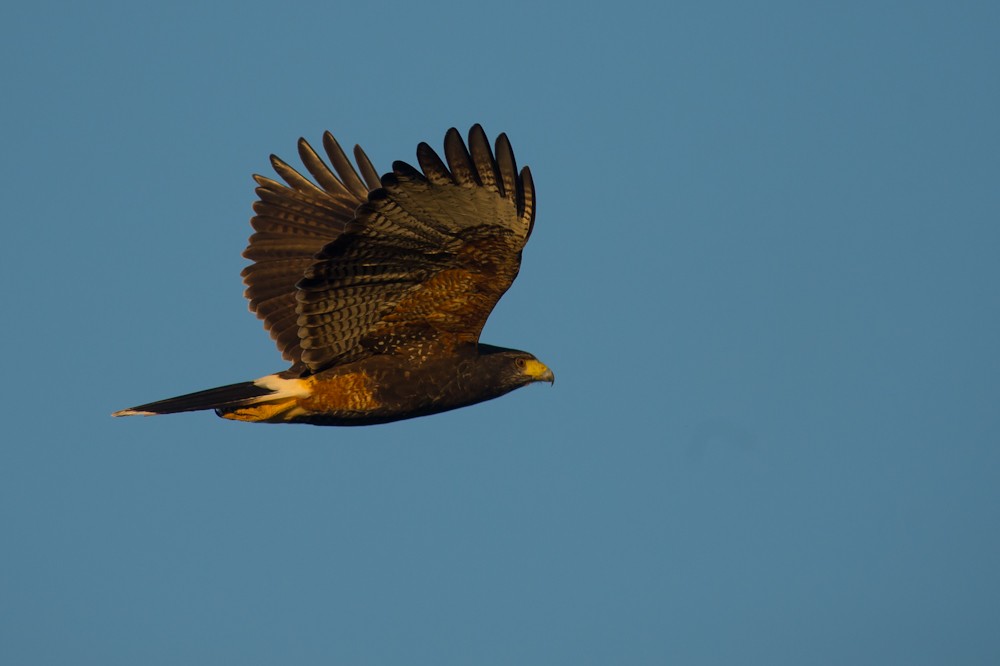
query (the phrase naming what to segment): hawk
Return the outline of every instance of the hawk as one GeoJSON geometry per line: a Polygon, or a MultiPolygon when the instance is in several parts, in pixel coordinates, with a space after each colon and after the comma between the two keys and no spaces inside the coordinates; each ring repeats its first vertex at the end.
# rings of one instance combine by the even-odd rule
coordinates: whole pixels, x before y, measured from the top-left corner
{"type": "Polygon", "coordinates": [[[252,262],[242,273],[249,305],[292,367],[256,380],[224,386],[115,411],[114,416],[151,415],[214,409],[219,416],[237,421],[326,425],[367,425],[429,415],[495,398],[533,382],[554,382],[553,372],[530,353],[481,343],[479,337],[490,312],[518,275],[523,249],[535,223],[536,197],[529,168],[518,170],[508,137],[500,133],[493,148],[480,124],[472,126],[466,143],[454,127],[445,134],[443,159],[425,142],[417,146],[419,169],[399,160],[381,178],[360,146],[354,148],[357,170],[329,131],[322,138],[329,165],[303,138],[298,141],[299,156],[312,181],[272,154],[271,164],[284,183],[257,174],[252,235],[243,256],[252,262]]]}

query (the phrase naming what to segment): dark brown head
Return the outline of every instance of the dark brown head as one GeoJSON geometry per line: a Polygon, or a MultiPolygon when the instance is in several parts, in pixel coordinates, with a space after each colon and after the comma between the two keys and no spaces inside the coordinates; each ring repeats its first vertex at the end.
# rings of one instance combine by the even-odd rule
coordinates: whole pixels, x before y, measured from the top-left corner
{"type": "Polygon", "coordinates": [[[497,396],[515,389],[533,382],[545,382],[554,383],[554,376],[551,370],[530,353],[522,351],[480,344],[478,349],[479,353],[479,363],[483,373],[490,377],[489,383],[498,389],[497,396]]]}

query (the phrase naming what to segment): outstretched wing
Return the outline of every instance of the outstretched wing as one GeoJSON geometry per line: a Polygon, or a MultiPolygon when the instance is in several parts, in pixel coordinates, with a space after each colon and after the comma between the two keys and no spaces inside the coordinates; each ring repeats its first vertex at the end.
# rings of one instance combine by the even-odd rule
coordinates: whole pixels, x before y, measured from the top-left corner
{"type": "Polygon", "coordinates": [[[258,200],[254,205],[255,216],[250,220],[254,231],[242,256],[253,261],[242,273],[251,310],[258,316],[286,359],[298,364],[301,354],[296,295],[296,285],[322,249],[341,235],[361,204],[367,201],[368,192],[380,186],[378,175],[365,153],[358,147],[353,151],[363,177],[358,175],[334,137],[328,131],[323,138],[323,146],[335,172],[331,170],[304,139],[299,140],[298,149],[302,162],[319,185],[314,184],[274,155],[270,158],[274,169],[287,185],[256,174],[258,200]]]}
{"type": "MultiPolygon", "coordinates": [[[[386,174],[339,236],[324,246],[304,272],[296,296],[297,345],[285,345],[282,351],[301,354],[296,360],[313,371],[373,354],[398,352],[425,355],[477,340],[490,312],[518,274],[522,249],[532,231],[535,209],[535,193],[529,169],[518,171],[508,139],[501,133],[492,151],[483,129],[477,124],[470,129],[468,149],[456,129],[448,130],[444,144],[447,166],[425,142],[417,147],[420,171],[403,162],[394,162],[392,173],[386,174]]],[[[293,188],[293,200],[283,187],[281,194],[303,210],[304,232],[313,232],[320,213],[329,209],[316,204],[332,198],[328,172],[313,169],[303,155],[303,160],[324,189],[285,178],[293,188]]],[[[277,325],[279,345],[286,341],[284,324],[277,325]]],[[[287,226],[287,215],[277,220],[287,226]]],[[[358,191],[346,188],[350,197],[358,191]]]]}

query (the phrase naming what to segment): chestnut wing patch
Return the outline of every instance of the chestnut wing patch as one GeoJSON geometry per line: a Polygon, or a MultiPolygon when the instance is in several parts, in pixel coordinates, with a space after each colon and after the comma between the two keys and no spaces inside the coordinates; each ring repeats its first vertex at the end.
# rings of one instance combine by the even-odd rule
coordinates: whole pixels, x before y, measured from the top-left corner
{"type": "Polygon", "coordinates": [[[392,172],[381,177],[381,187],[372,191],[339,237],[324,246],[297,285],[297,322],[301,363],[313,372],[378,353],[395,353],[404,348],[431,354],[477,340],[490,312],[517,275],[522,250],[534,221],[534,191],[529,169],[518,171],[506,135],[497,138],[495,156],[480,125],[471,128],[468,149],[456,129],[450,129],[445,138],[446,165],[426,143],[419,144],[417,155],[422,171],[402,162],[394,162],[392,172]]]}

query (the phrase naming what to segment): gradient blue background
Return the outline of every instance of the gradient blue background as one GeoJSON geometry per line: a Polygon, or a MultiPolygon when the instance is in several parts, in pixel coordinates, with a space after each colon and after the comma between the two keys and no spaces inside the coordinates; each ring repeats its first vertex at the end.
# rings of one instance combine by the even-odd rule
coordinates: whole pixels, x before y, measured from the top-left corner
{"type": "Polygon", "coordinates": [[[3,664],[997,664],[1000,656],[1000,6],[993,2],[647,3],[625,1],[588,8],[576,3],[160,3],[26,4],[1,11],[2,115],[3,443],[0,450],[0,660],[3,664]],[[268,153],[295,160],[295,140],[331,130],[347,145],[362,143],[380,170],[473,121],[509,134],[520,162],[533,167],[540,213],[520,278],[487,325],[485,340],[532,351],[554,368],[558,381],[452,414],[364,429],[243,425],[202,415],[116,420],[109,412],[146,401],[267,374],[285,366],[240,295],[254,172],[269,173],[268,153]]]}

